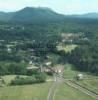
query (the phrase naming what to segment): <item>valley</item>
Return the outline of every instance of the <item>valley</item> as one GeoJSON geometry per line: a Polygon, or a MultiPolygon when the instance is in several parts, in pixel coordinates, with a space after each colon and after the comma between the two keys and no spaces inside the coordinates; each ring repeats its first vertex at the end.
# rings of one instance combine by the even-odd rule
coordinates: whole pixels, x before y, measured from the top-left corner
{"type": "Polygon", "coordinates": [[[87,18],[75,17],[70,16],[70,17],[59,14],[47,8],[35,8],[27,7],[16,12],[10,13],[6,20],[7,13],[3,13],[5,17],[3,19],[0,16],[0,74],[0,100],[56,100],[94,100],[98,99],[98,42],[98,19],[94,18],[94,19],[87,18]]]}

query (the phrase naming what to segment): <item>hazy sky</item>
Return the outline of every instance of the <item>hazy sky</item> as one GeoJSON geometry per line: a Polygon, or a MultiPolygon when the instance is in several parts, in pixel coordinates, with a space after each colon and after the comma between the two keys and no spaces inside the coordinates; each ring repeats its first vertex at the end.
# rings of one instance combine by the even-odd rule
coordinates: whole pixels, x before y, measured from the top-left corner
{"type": "Polygon", "coordinates": [[[28,6],[33,7],[47,7],[51,8],[57,12],[65,14],[78,14],[92,12],[98,12],[98,0],[0,0],[0,11],[5,11],[9,12],[11,11],[15,11],[28,6]]]}

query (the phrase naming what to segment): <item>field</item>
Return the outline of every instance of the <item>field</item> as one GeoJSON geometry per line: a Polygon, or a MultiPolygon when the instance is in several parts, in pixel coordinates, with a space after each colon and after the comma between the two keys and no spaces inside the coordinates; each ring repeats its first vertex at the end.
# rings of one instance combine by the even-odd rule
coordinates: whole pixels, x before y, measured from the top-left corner
{"type": "Polygon", "coordinates": [[[0,90],[0,100],[47,100],[47,97],[49,89],[51,85],[51,82],[47,82],[47,83],[40,84],[30,85],[19,86],[15,86],[1,87],[0,90]]]}
{"type": "MultiPolygon", "coordinates": [[[[80,72],[76,70],[74,70],[73,66],[70,64],[66,64],[65,67],[64,73],[64,77],[68,79],[72,79],[77,83],[87,88],[88,89],[93,91],[97,93],[98,95],[98,77],[92,74],[83,72],[80,72]],[[74,78],[79,74],[81,74],[79,73],[83,74],[84,78],[83,80],[78,81],[74,78]]],[[[69,91],[71,89],[70,87],[69,91]]],[[[85,100],[84,98],[83,100],[85,100]]],[[[77,97],[78,97],[78,96],[77,95],[77,97]]],[[[79,98],[79,100],[80,100],[80,99],[79,98]]],[[[89,99],[88,98],[88,100],[89,100],[89,99]]]]}
{"type": "Polygon", "coordinates": [[[70,52],[76,48],[78,46],[74,44],[68,45],[61,45],[61,44],[57,46],[57,49],[60,50],[64,50],[66,52],[70,52]]]}
{"type": "MultiPolygon", "coordinates": [[[[77,74],[82,73],[82,72],[80,72],[74,69],[74,66],[70,64],[65,64],[65,69],[63,74],[65,78],[68,78],[68,79],[75,79],[75,77],[77,76],[77,74]]],[[[84,74],[84,73],[83,74],[84,74]]]]}
{"type": "MultiPolygon", "coordinates": [[[[17,75],[6,75],[1,78],[3,78],[6,85],[10,85],[8,84],[13,80],[14,80],[17,75]]],[[[21,77],[26,78],[24,77],[28,77],[30,76],[22,75],[18,75],[21,77]]]]}
{"type": "Polygon", "coordinates": [[[55,97],[55,100],[94,100],[94,99],[87,95],[83,93],[78,90],[72,88],[65,84],[61,84],[61,85],[57,90],[55,97]]]}
{"type": "MultiPolygon", "coordinates": [[[[61,84],[60,84],[59,88],[57,90],[54,98],[56,99],[54,100],[96,100],[91,97],[85,94],[80,91],[69,86],[64,83],[63,83],[61,84]]],[[[63,72],[64,77],[68,79],[72,79],[77,82],[75,79],[75,76],[76,78],[77,74],[82,73],[85,77],[93,79],[94,78],[96,78],[96,76],[93,76],[93,75],[82,72],[80,72],[76,70],[74,70],[74,67],[70,64],[66,64],[65,67],[64,74],[63,72]]],[[[93,90],[98,92],[98,80],[91,80],[93,81],[89,80],[85,80],[83,81],[79,81],[78,83],[83,85],[84,83],[82,82],[86,82],[85,83],[91,91],[92,87],[93,87],[93,90]]]]}
{"type": "Polygon", "coordinates": [[[79,74],[83,74],[84,78],[91,79],[98,79],[98,76],[96,76],[90,73],[84,72],[79,71],[75,69],[75,67],[71,64],[68,63],[64,65],[65,69],[64,68],[64,73],[63,74],[65,78],[70,78],[68,79],[72,78],[70,79],[75,79],[75,77],[79,74]]]}
{"type": "MultiPolygon", "coordinates": [[[[0,87],[0,100],[47,100],[48,92],[49,94],[49,89],[51,88],[52,84],[51,80],[53,80],[53,77],[49,76],[47,76],[47,80],[48,82],[41,84],[26,85],[20,86],[8,86],[0,87]]],[[[68,79],[72,79],[83,86],[87,86],[85,87],[87,88],[94,91],[94,92],[98,93],[98,79],[94,79],[98,77],[91,74],[88,74],[84,72],[80,72],[74,69],[73,65],[69,64],[65,64],[67,65],[64,65],[65,69],[63,75],[64,77],[68,79]],[[91,78],[91,80],[86,80],[76,81],[75,77],[76,77],[78,73],[82,73],[86,78],[91,78]]],[[[56,89],[54,95],[54,100],[96,100],[91,97],[85,94],[80,91],[69,86],[64,83],[60,83],[58,87],[56,89]]],[[[10,83],[11,80],[15,78],[15,75],[6,75],[8,76],[4,76],[3,78],[5,81],[6,85],[10,83]]],[[[23,77],[28,77],[26,76],[20,76],[23,77]]]]}
{"type": "Polygon", "coordinates": [[[90,90],[91,90],[98,94],[98,79],[92,79],[90,80],[85,80],[78,82],[78,83],[82,85],[90,90]]]}

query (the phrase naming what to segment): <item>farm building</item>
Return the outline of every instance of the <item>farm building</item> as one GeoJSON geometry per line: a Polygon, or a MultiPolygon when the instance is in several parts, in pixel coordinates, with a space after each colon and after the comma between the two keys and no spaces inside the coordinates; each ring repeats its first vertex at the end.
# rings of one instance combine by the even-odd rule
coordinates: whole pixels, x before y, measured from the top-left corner
{"type": "Polygon", "coordinates": [[[33,70],[38,69],[40,68],[33,65],[29,65],[27,68],[27,70],[33,70]]]}

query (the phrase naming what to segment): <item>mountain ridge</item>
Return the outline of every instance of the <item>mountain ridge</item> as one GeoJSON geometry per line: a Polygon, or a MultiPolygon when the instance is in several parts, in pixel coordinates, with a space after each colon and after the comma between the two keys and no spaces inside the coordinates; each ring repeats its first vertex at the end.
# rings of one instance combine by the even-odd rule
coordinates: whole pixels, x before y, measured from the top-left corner
{"type": "Polygon", "coordinates": [[[49,21],[60,20],[65,18],[69,18],[67,17],[72,18],[87,18],[98,19],[98,13],[90,13],[78,15],[66,15],[60,14],[56,12],[49,8],[45,7],[35,7],[37,8],[33,7],[26,7],[18,11],[14,12],[0,12],[0,21],[4,21],[17,22],[33,23],[42,22],[49,21]]]}
{"type": "Polygon", "coordinates": [[[32,8],[34,7],[27,7],[25,8],[24,8],[18,11],[14,12],[7,12],[9,13],[1,12],[0,15],[0,21],[4,21],[17,22],[29,22],[27,23],[32,22],[37,22],[40,21],[38,22],[42,21],[41,22],[49,20],[49,21],[53,20],[57,20],[61,18],[62,17],[64,17],[64,15],[59,14],[52,10],[52,9],[44,7],[32,8]]]}

